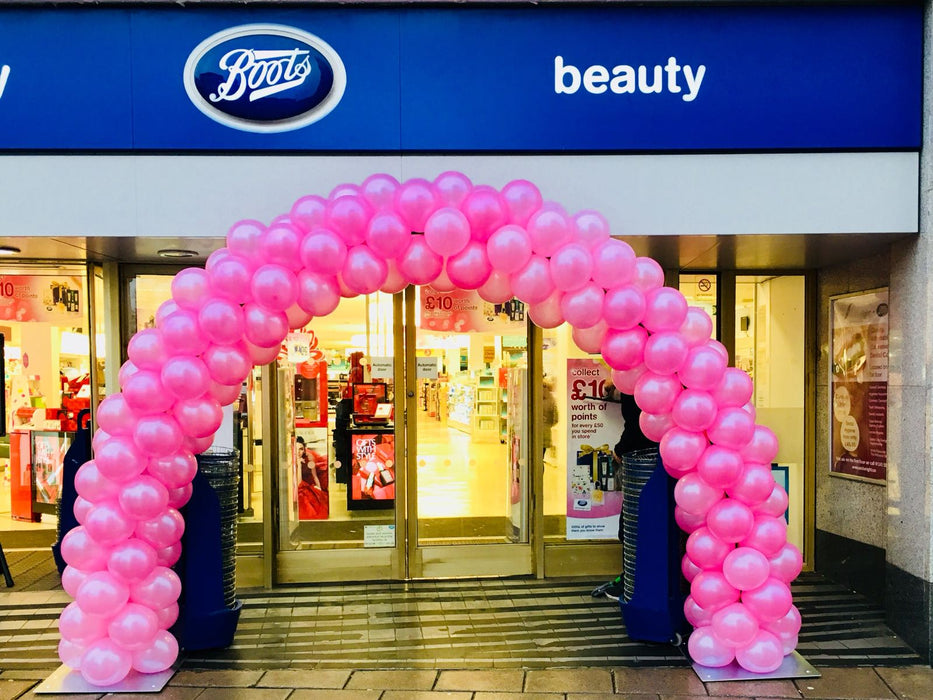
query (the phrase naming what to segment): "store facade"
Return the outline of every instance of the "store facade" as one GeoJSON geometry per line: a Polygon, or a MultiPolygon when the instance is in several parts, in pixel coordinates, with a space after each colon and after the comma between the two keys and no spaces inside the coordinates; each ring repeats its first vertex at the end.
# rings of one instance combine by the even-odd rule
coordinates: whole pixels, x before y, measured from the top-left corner
{"type": "MultiPolygon", "coordinates": [[[[629,7],[624,4],[593,7],[213,7],[3,9],[10,56],[4,56],[0,174],[7,194],[0,210],[3,241],[21,252],[0,268],[1,283],[26,290],[24,279],[76,279],[80,323],[13,314],[5,334],[9,434],[27,435],[34,465],[36,432],[69,433],[69,410],[113,391],[126,340],[152,322],[178,267],[165,261],[179,249],[201,265],[238,219],[274,220],[301,199],[385,172],[400,181],[456,170],[495,188],[525,177],[570,214],[596,209],[638,253],[660,261],[669,283],[714,316],[717,336],[756,381],[755,409],[783,441],[773,472],[788,487],[790,536],[812,565],[883,601],[893,618],[930,600],[930,519],[911,504],[929,488],[930,461],[903,427],[909,416],[926,415],[914,328],[929,327],[915,300],[925,251],[921,87],[925,38],[922,5],[750,5],[629,7]],[[834,424],[834,395],[850,369],[846,319],[831,320],[833,308],[886,288],[887,332],[868,322],[878,347],[889,338],[885,414],[862,427],[888,470],[836,469],[835,439],[857,457],[859,441],[834,424]],[[38,110],[33,86],[46,75],[58,76],[38,110]],[[305,79],[298,55],[314,58],[316,85],[305,79]],[[266,52],[267,65],[250,64],[247,48],[266,52]],[[24,37],[50,37],[41,51],[24,37]]],[[[621,428],[616,407],[597,400],[607,372],[565,327],[540,330],[517,300],[500,303],[442,286],[343,298],[336,310],[290,337],[275,363],[253,373],[219,437],[243,452],[240,540],[241,582],[270,585],[308,581],[496,576],[608,575],[618,573],[620,554],[613,527],[599,508],[617,497],[588,448],[611,445],[621,428]]],[[[920,617],[890,621],[916,648],[929,652],[929,603],[920,617]]]]}

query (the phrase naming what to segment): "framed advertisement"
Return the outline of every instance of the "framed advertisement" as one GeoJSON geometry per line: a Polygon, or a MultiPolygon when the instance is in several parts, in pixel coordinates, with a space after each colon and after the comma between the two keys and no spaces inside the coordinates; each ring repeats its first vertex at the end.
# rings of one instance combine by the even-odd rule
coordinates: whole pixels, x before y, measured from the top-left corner
{"type": "Polygon", "coordinates": [[[836,476],[881,484],[886,482],[886,464],[888,360],[888,288],[881,288],[855,293],[835,296],[830,298],[830,340],[831,346],[829,388],[830,412],[830,474],[836,476]]]}
{"type": "Polygon", "coordinates": [[[350,444],[351,464],[350,484],[347,493],[347,510],[390,509],[394,507],[395,499],[395,459],[394,428],[374,429],[355,428],[348,431],[350,444]]]}
{"type": "Polygon", "coordinates": [[[41,513],[57,514],[57,502],[61,496],[62,479],[64,458],[74,436],[72,432],[42,431],[33,431],[29,434],[31,438],[31,459],[33,511],[41,513]]]}

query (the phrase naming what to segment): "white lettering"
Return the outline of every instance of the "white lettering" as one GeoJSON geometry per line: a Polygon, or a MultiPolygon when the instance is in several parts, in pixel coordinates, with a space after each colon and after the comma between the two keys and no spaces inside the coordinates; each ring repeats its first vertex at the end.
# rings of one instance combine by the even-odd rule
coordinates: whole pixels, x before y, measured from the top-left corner
{"type": "Polygon", "coordinates": [[[660,93],[663,85],[662,70],[662,66],[654,66],[653,81],[649,86],[647,82],[647,66],[638,66],[638,80],[639,90],[643,93],[660,93]]]}
{"type": "Polygon", "coordinates": [[[579,70],[573,65],[564,66],[563,60],[562,56],[556,56],[554,60],[554,89],[556,94],[572,94],[576,93],[580,86],[581,80],[581,75],[579,70]],[[564,79],[569,73],[571,80],[571,84],[567,86],[564,79]]]}
{"type": "Polygon", "coordinates": [[[310,74],[312,69],[308,51],[295,48],[287,51],[235,49],[222,56],[218,67],[228,73],[226,80],[208,98],[213,102],[238,100],[249,89],[251,102],[279,93],[302,84],[310,74]]]}
{"type": "Polygon", "coordinates": [[[695,74],[690,66],[685,65],[683,68],[684,74],[688,87],[688,94],[683,96],[683,100],[687,102],[693,101],[696,97],[700,89],[701,84],[705,76],[706,69],[705,65],[699,65],[695,74]]]}
{"type": "Polygon", "coordinates": [[[610,84],[611,91],[616,94],[630,93],[634,93],[636,80],[635,71],[632,66],[626,65],[618,65],[613,68],[613,73],[614,77],[610,84]]]}
{"type": "Polygon", "coordinates": [[[3,65],[0,69],[0,96],[1,98],[4,91],[10,75],[11,69],[9,65],[3,65]]]}
{"type": "Polygon", "coordinates": [[[680,94],[683,102],[692,102],[698,97],[706,72],[706,65],[693,66],[680,64],[675,56],[670,56],[664,65],[641,65],[635,66],[624,64],[615,65],[611,70],[599,63],[583,68],[564,62],[562,55],[554,57],[554,93],[559,94],[575,94],[582,88],[589,94],[602,94],[608,92],[615,94],[634,94],[636,90],[642,94],[680,94]],[[686,93],[678,78],[682,73],[686,84],[686,93]]]}
{"type": "Polygon", "coordinates": [[[609,74],[606,68],[600,65],[595,65],[587,68],[583,76],[583,81],[585,89],[592,94],[600,94],[606,91],[607,87],[605,83],[609,80],[609,74]]]}

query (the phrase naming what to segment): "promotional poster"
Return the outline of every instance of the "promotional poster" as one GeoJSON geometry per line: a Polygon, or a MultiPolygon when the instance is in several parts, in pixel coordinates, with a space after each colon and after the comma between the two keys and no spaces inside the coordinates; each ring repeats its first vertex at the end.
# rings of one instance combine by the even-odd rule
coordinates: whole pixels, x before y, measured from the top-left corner
{"type": "Polygon", "coordinates": [[[460,333],[475,331],[503,333],[508,332],[525,332],[525,304],[515,298],[497,305],[483,300],[475,290],[457,290],[440,292],[429,285],[419,288],[420,308],[420,327],[424,329],[460,333]]]}
{"type": "Polygon", "coordinates": [[[22,322],[37,321],[66,325],[73,324],[80,325],[85,311],[79,278],[23,275],[0,276],[0,320],[9,320],[22,322]]]}

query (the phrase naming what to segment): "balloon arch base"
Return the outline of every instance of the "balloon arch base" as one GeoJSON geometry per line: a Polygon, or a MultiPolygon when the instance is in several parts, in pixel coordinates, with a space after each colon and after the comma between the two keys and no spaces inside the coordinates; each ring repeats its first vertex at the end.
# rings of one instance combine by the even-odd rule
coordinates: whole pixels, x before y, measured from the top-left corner
{"type": "Polygon", "coordinates": [[[121,681],[111,686],[105,687],[94,685],[85,680],[80,672],[63,664],[32,691],[35,695],[87,694],[100,695],[102,691],[109,693],[131,693],[135,694],[150,693],[160,693],[167,685],[178,669],[179,662],[165,670],[157,673],[143,673],[133,670],[121,681]]]}
{"type": "Polygon", "coordinates": [[[735,661],[723,667],[709,667],[694,663],[692,667],[702,682],[741,681],[784,680],[806,678],[821,678],[821,673],[797,652],[793,651],[790,655],[785,656],[780,666],[772,672],[760,673],[752,672],[743,668],[735,661]]]}

